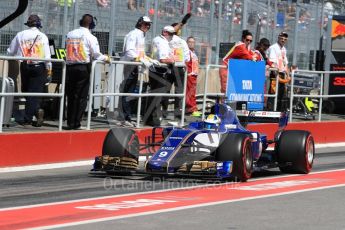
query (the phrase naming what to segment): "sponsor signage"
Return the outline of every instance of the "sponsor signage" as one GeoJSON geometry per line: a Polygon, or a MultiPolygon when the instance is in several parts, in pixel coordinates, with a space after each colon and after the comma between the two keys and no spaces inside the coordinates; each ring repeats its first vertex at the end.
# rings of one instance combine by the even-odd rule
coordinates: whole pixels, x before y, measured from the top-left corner
{"type": "Polygon", "coordinates": [[[332,51],[335,52],[344,52],[345,50],[345,17],[339,16],[337,17],[335,16],[332,21],[332,29],[331,33],[332,41],[332,51]]]}
{"type": "Polygon", "coordinates": [[[231,59],[229,62],[228,71],[228,75],[227,96],[228,100],[233,101],[243,101],[248,103],[248,107],[250,110],[250,103],[256,104],[256,109],[258,104],[260,105],[258,109],[263,109],[264,94],[265,72],[265,62],[261,61],[255,62],[247,60],[243,60],[231,59]]]}
{"type": "MultiPolygon", "coordinates": [[[[345,94],[345,73],[341,73],[337,74],[330,74],[329,87],[329,93],[330,95],[339,94],[345,94]]],[[[337,64],[331,64],[330,66],[330,70],[333,71],[345,71],[345,65],[337,64]]]]}

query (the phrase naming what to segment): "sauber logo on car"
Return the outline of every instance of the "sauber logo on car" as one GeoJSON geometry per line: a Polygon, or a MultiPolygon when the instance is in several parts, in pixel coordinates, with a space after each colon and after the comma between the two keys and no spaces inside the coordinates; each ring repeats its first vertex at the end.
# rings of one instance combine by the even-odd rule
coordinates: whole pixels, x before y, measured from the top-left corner
{"type": "Polygon", "coordinates": [[[345,77],[335,77],[333,83],[334,86],[345,86],[345,77]]]}

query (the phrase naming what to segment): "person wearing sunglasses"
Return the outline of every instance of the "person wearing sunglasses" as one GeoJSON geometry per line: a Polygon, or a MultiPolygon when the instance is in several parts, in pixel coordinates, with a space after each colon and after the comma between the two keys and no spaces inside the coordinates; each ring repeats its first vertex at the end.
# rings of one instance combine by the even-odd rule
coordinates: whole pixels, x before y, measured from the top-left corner
{"type": "MultiPolygon", "coordinates": [[[[289,83],[291,79],[289,76],[288,62],[287,55],[287,51],[285,45],[288,39],[288,34],[285,32],[281,32],[278,36],[278,40],[276,44],[271,45],[267,51],[268,56],[269,60],[273,62],[273,67],[278,69],[278,82],[279,80],[278,88],[277,111],[284,111],[284,106],[282,102],[284,97],[286,93],[286,83],[289,83]]],[[[276,91],[276,75],[277,73],[272,71],[270,75],[271,84],[270,85],[269,93],[274,94],[276,91]]],[[[270,103],[268,104],[273,104],[272,100],[275,98],[269,98],[270,103]]],[[[272,109],[272,105],[268,108],[272,109]]]]}
{"type": "MultiPolygon", "coordinates": [[[[229,59],[238,59],[251,60],[256,61],[256,56],[252,50],[251,49],[251,44],[253,40],[253,36],[251,32],[247,30],[243,30],[242,32],[242,36],[241,41],[237,42],[230,50],[225,56],[223,59],[223,65],[228,66],[229,59]]],[[[228,68],[220,68],[219,71],[221,87],[221,93],[225,93],[226,89],[227,79],[228,68]]]]}

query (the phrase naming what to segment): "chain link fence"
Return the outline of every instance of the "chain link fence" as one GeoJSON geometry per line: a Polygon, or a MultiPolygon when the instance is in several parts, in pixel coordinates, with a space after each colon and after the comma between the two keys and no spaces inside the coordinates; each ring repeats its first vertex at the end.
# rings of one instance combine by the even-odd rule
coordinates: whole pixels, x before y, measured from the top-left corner
{"type": "MultiPolygon", "coordinates": [[[[162,27],[180,21],[185,13],[192,12],[193,16],[183,30],[183,37],[194,36],[197,42],[197,51],[202,64],[219,64],[220,43],[235,42],[239,40],[243,29],[249,29],[256,39],[264,37],[268,38],[272,44],[276,42],[277,34],[283,31],[289,32],[289,41],[287,46],[290,63],[296,63],[299,68],[314,69],[316,51],[319,47],[320,38],[323,32],[321,11],[328,14],[344,12],[344,5],[334,1],[331,9],[326,8],[322,11],[323,1],[310,1],[300,0],[296,1],[284,0],[173,0],[47,0],[31,0],[25,13],[1,29],[0,34],[0,54],[6,54],[6,50],[16,33],[26,28],[24,23],[30,14],[38,14],[42,19],[43,31],[52,39],[57,47],[64,47],[64,40],[67,32],[79,26],[79,21],[83,14],[87,13],[91,14],[97,18],[97,25],[94,33],[98,37],[102,52],[112,54],[122,52],[123,38],[133,28],[138,18],[143,15],[149,15],[154,22],[151,29],[147,34],[148,51],[152,38],[160,34],[162,27]]],[[[3,19],[16,9],[18,1],[0,1],[0,14],[3,19]]]]}

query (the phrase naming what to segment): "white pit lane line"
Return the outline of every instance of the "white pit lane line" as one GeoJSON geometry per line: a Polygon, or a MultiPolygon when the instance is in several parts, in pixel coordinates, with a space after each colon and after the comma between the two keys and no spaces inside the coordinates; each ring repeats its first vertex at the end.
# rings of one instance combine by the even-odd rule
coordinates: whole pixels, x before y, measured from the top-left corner
{"type": "MultiPolygon", "coordinates": [[[[36,165],[20,166],[10,167],[6,167],[0,168],[0,173],[19,172],[27,171],[40,170],[55,169],[72,167],[85,166],[89,166],[91,167],[94,162],[94,160],[86,160],[82,161],[66,162],[60,163],[42,164],[36,165]]],[[[315,144],[316,149],[321,148],[344,147],[345,147],[345,142],[340,142],[336,143],[315,144]]],[[[144,161],[148,158],[145,156],[140,156],[138,161],[144,161]]],[[[274,149],[270,147],[269,149],[274,149]]]]}

